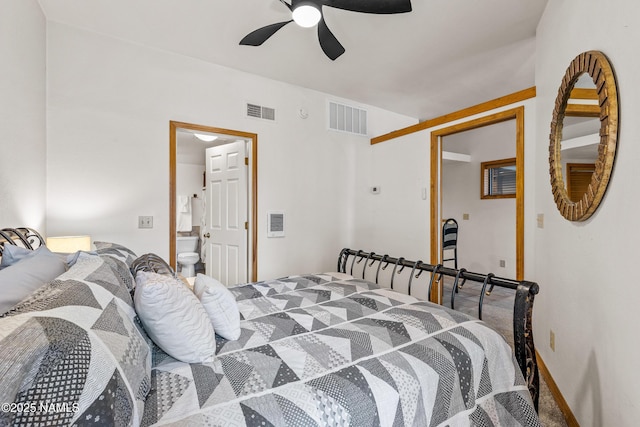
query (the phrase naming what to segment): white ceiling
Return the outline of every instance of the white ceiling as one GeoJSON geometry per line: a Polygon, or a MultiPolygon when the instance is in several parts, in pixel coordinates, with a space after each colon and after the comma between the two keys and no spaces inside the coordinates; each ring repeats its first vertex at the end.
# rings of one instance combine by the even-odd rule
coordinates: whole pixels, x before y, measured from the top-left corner
{"type": "Polygon", "coordinates": [[[305,29],[292,23],[282,29],[260,47],[240,46],[239,41],[249,32],[266,25],[290,19],[290,11],[277,0],[39,0],[47,19],[148,46],[173,52],[324,92],[422,119],[431,118],[533,86],[535,62],[535,30],[548,0],[413,0],[411,13],[392,15],[372,15],[324,7],[324,16],[329,27],[347,51],[335,61],[328,59],[320,49],[315,28],[305,29]]]}

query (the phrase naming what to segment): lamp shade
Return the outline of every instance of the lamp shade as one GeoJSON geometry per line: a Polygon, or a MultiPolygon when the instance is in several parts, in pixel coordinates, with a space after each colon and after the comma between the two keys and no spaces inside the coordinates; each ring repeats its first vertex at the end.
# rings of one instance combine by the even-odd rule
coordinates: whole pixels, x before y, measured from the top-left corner
{"type": "Polygon", "coordinates": [[[91,248],[91,243],[90,236],[86,235],[84,236],[70,236],[48,237],[47,240],[47,246],[50,251],[61,253],[72,253],[78,251],[89,251],[91,248]]]}

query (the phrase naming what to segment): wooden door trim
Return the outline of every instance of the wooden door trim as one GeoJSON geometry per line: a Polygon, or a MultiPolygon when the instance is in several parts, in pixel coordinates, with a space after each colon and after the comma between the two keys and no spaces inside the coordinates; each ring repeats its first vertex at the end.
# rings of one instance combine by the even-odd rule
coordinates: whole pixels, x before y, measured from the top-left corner
{"type": "Polygon", "coordinates": [[[251,189],[250,199],[251,207],[249,218],[251,233],[250,239],[251,253],[251,273],[250,281],[257,281],[257,276],[258,260],[257,249],[258,233],[257,229],[258,221],[257,211],[258,161],[258,135],[253,133],[194,124],[175,121],[170,121],[170,149],[169,157],[170,161],[169,190],[169,219],[170,223],[169,250],[169,263],[175,270],[176,266],[176,239],[177,235],[176,226],[176,156],[177,141],[176,134],[178,128],[212,133],[216,133],[250,139],[251,143],[250,173],[251,189]]]}
{"type": "MultiPolygon", "coordinates": [[[[431,183],[430,206],[431,264],[437,265],[440,259],[439,252],[440,244],[438,215],[442,206],[440,185],[442,176],[442,159],[440,138],[462,132],[511,120],[516,120],[516,280],[523,280],[524,276],[524,149],[524,118],[525,106],[520,106],[515,108],[496,113],[472,120],[432,131],[430,139],[430,163],[431,183]]],[[[432,295],[440,304],[440,287],[437,283],[433,286],[432,295]]]]}

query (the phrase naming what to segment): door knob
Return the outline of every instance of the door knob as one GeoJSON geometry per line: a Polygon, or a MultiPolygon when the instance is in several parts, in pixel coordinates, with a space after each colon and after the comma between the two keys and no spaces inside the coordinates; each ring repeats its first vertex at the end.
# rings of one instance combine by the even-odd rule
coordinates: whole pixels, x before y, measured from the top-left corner
{"type": "Polygon", "coordinates": [[[202,237],[206,238],[210,238],[210,233],[208,232],[202,237]]]}

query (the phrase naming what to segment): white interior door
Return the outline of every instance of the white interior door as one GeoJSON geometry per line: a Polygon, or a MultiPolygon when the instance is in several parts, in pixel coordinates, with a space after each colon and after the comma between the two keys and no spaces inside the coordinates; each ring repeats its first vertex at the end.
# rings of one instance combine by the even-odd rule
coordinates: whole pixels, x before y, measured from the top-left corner
{"type": "Polygon", "coordinates": [[[245,162],[245,141],[241,140],[235,142],[206,149],[206,193],[207,213],[206,228],[203,232],[203,239],[206,249],[206,274],[215,278],[225,285],[230,285],[247,282],[248,260],[247,252],[248,248],[246,223],[248,218],[248,202],[247,169],[245,162]]]}

